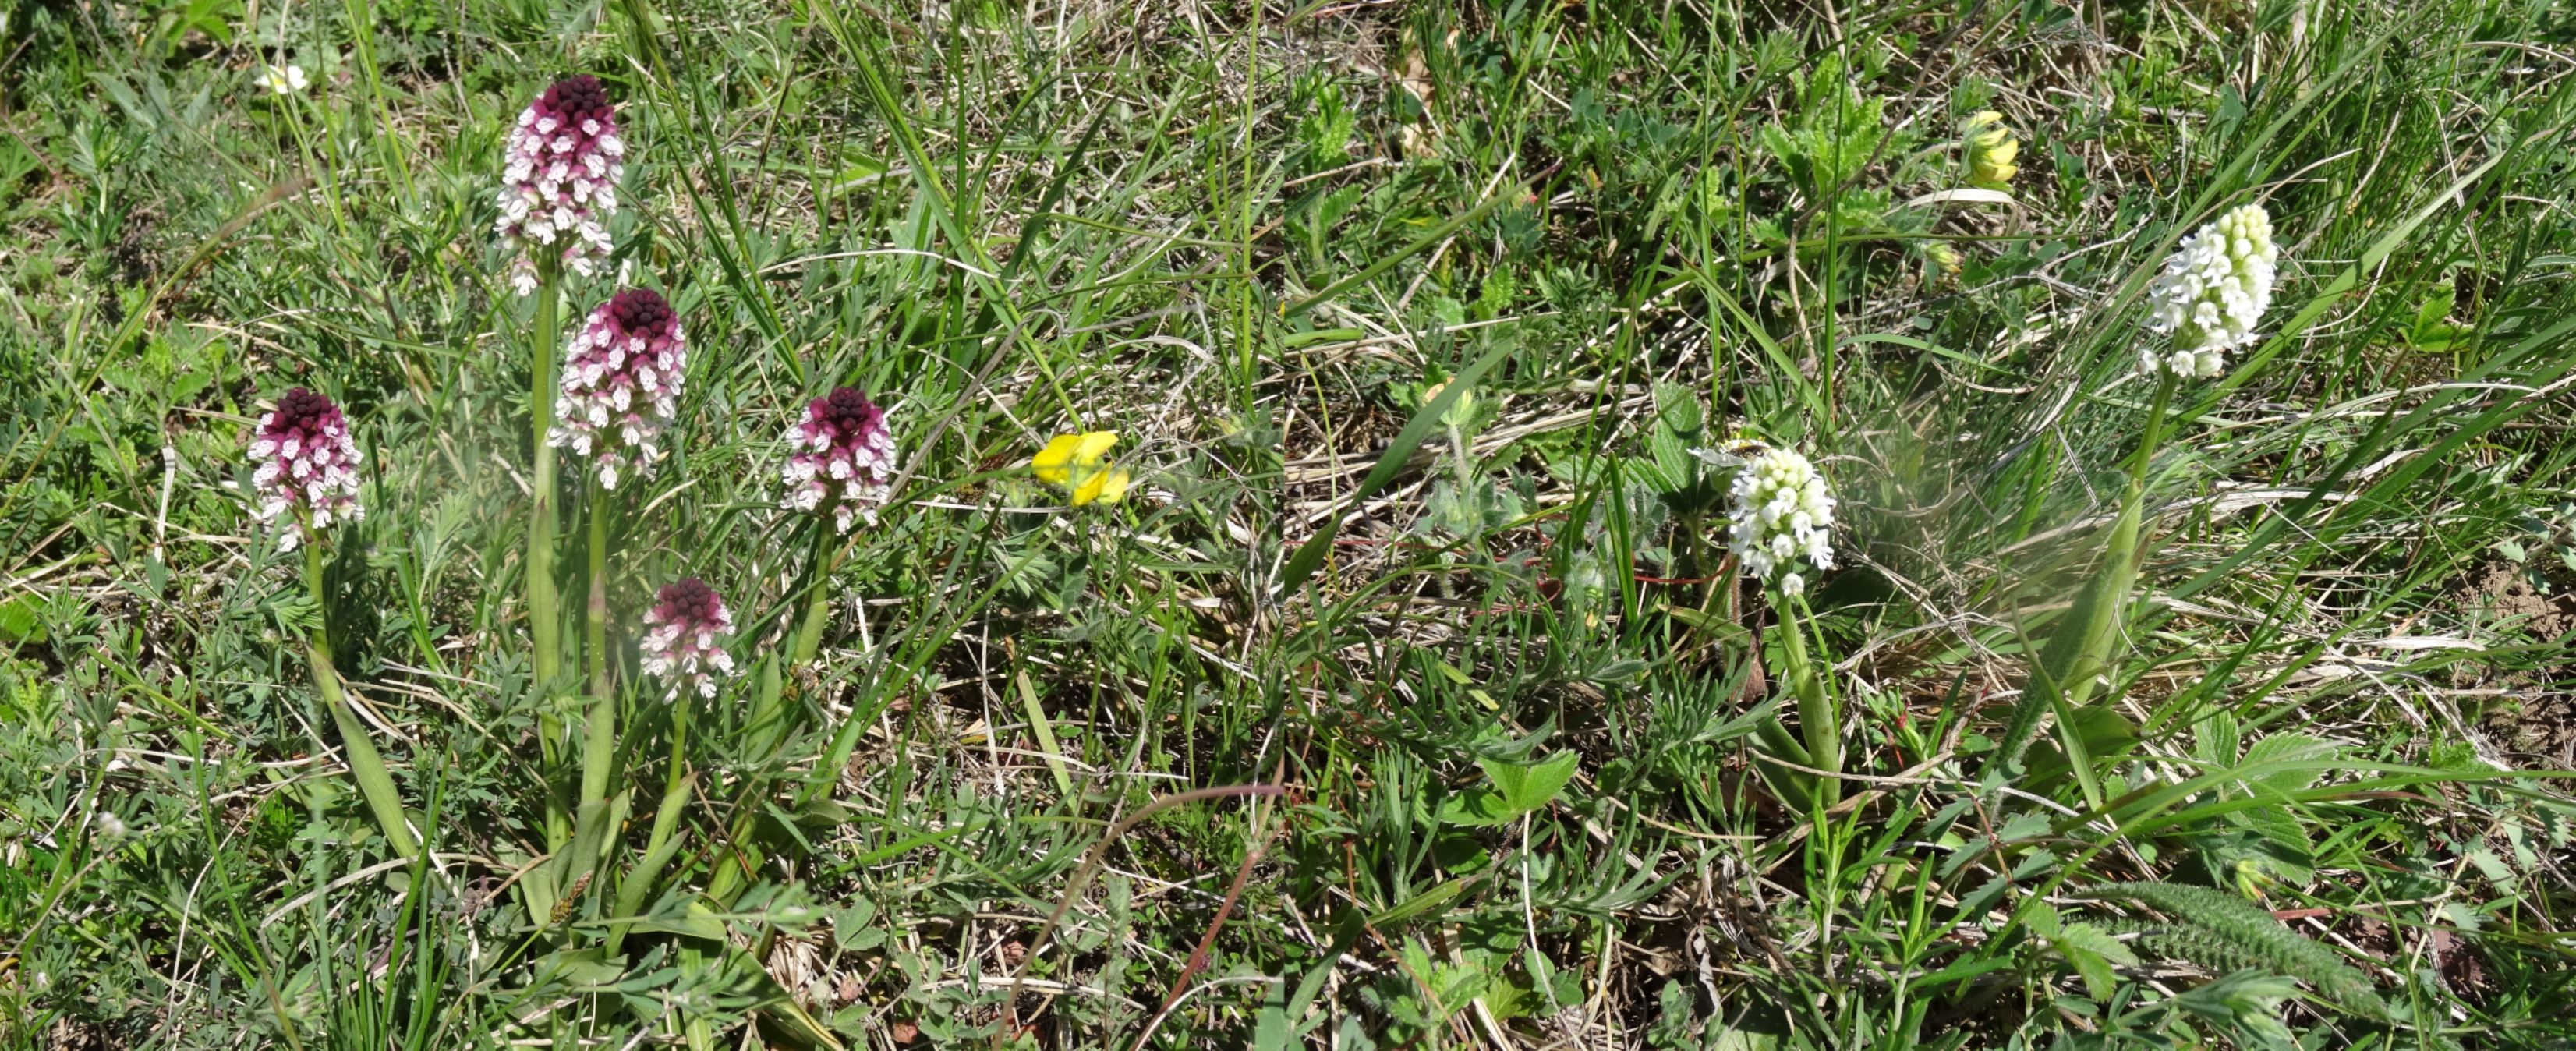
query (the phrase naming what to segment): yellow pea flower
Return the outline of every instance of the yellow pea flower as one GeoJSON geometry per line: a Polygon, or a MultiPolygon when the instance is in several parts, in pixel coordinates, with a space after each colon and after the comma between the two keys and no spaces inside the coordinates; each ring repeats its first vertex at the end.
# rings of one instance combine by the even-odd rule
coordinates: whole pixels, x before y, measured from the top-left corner
{"type": "Polygon", "coordinates": [[[1114,430],[1057,436],[1031,460],[1031,465],[1039,479],[1055,485],[1069,485],[1074,468],[1097,468],[1106,453],[1117,444],[1119,437],[1114,430]]]}
{"type": "Polygon", "coordinates": [[[2020,144],[2008,128],[2002,126],[2002,114],[1989,110],[1972,114],[1963,124],[1963,144],[1969,170],[1969,180],[1972,185],[1998,190],[2005,189],[2019,169],[2015,162],[2020,144]]]}
{"type": "Polygon", "coordinates": [[[1094,502],[1115,503],[1121,500],[1131,481],[1131,472],[1106,462],[1105,456],[1118,442],[1119,436],[1114,430],[1056,436],[1031,460],[1031,467],[1039,480],[1071,490],[1071,505],[1080,506],[1094,502]]]}
{"type": "Polygon", "coordinates": [[[1103,468],[1095,471],[1073,491],[1070,502],[1075,506],[1096,502],[1113,505],[1121,501],[1131,481],[1130,472],[1123,468],[1103,468]]]}

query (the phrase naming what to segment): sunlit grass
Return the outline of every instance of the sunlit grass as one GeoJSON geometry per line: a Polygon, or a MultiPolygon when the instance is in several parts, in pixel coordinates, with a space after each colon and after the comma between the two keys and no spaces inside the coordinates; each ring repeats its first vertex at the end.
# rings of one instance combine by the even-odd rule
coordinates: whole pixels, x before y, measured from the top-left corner
{"type": "Polygon", "coordinates": [[[1759,1047],[2212,1046],[2548,1046],[2570,1038],[2570,675],[2575,237],[2567,16],[2545,5],[1710,8],[1686,4],[1013,7],[499,2],[149,7],[0,4],[0,973],[0,1036],[11,1046],[1259,1046],[1759,1047]],[[522,296],[492,227],[508,128],[535,92],[576,71],[603,78],[630,149],[608,260],[522,296]],[[657,289],[687,327],[688,366],[657,468],[588,488],[590,459],[541,444],[566,329],[626,286],[657,289]],[[2164,259],[2199,226],[2249,203],[2271,216],[2280,278],[2248,341],[2172,380],[2145,373],[2164,259]],[[251,424],[298,384],[341,404],[364,453],[366,520],[333,526],[309,567],[252,520],[251,424]],[[1757,582],[1729,551],[1729,486],[1759,444],[1803,452],[1832,484],[1831,564],[1757,582]],[[791,430],[839,386],[882,408],[895,453],[874,518],[786,502],[791,430]],[[683,577],[722,597],[735,673],[675,703],[642,648],[648,610],[683,577]],[[407,862],[363,760],[342,746],[371,736],[424,853],[407,862]]]}

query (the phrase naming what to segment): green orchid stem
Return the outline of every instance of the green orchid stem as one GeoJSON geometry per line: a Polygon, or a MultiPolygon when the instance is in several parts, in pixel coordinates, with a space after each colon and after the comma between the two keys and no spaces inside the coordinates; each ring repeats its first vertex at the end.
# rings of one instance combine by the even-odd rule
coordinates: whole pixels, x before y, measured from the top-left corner
{"type": "MultiPolygon", "coordinates": [[[[333,665],[326,622],[308,641],[307,650],[311,676],[342,738],[342,750],[362,795],[378,825],[399,857],[415,859],[421,851],[403,810],[395,783],[361,720],[356,715],[333,665]]],[[[308,535],[305,545],[304,582],[318,608],[326,609],[321,552],[317,540],[308,535]]]]}
{"type": "Polygon", "coordinates": [[[805,612],[791,651],[791,664],[800,667],[812,661],[818,652],[821,635],[828,620],[831,578],[848,550],[847,544],[835,547],[836,535],[817,517],[809,588],[805,612]]]}
{"type": "Polygon", "coordinates": [[[2133,465],[2129,500],[2134,505],[2142,499],[2152,457],[2160,441],[2164,422],[2178,379],[2171,371],[2160,369],[2158,385],[2146,419],[2140,448],[2133,465]]]}
{"type": "MultiPolygon", "coordinates": [[[[537,688],[547,689],[561,670],[559,596],[554,570],[554,547],[559,521],[556,450],[547,442],[554,422],[555,376],[555,345],[559,336],[559,268],[550,262],[541,263],[532,352],[531,410],[533,434],[534,477],[529,532],[527,588],[532,641],[532,667],[537,688]]],[[[541,742],[548,753],[555,751],[556,736],[548,733],[541,742]]]]}
{"type": "Polygon", "coordinates": [[[606,489],[594,474],[588,486],[588,569],[589,585],[585,624],[585,646],[590,675],[591,704],[587,714],[582,758],[581,803],[588,804],[605,798],[615,752],[617,704],[607,640],[608,518],[611,512],[606,489]]]}
{"type": "Polygon", "coordinates": [[[803,597],[803,612],[792,640],[785,670],[773,658],[763,658],[757,671],[758,687],[749,723],[761,754],[770,754],[782,743],[788,730],[782,692],[786,673],[810,663],[819,649],[820,636],[829,618],[830,578],[846,548],[834,549],[835,534],[817,518],[803,597]]]}
{"type": "MultiPolygon", "coordinates": [[[[1794,614],[1784,617],[1780,625],[1786,644],[1787,668],[1783,669],[1783,681],[1796,700],[1807,756],[1806,765],[1834,774],[1842,773],[1839,713],[1809,655],[1804,636],[1813,614],[1801,598],[1782,596],[1788,599],[1784,614],[1794,608],[1794,614]]],[[[1828,806],[1840,801],[1841,782],[1833,777],[1816,777],[1814,800],[1828,806]]]]}
{"type": "MultiPolygon", "coordinates": [[[[802,616],[784,670],[774,658],[762,661],[752,722],[762,753],[772,753],[783,744],[788,730],[782,698],[786,672],[809,665],[818,653],[822,633],[829,620],[831,579],[849,548],[822,519],[817,518],[802,616]]],[[[709,894],[723,902],[748,881],[749,870],[757,864],[757,851],[746,842],[753,826],[748,813],[734,820],[728,842],[731,846],[719,864],[709,894]]],[[[750,794],[757,799],[768,791],[765,774],[755,774],[750,794]]]]}
{"type": "MultiPolygon", "coordinates": [[[[685,690],[674,697],[672,738],[665,793],[658,808],[644,854],[619,884],[612,916],[634,917],[658,876],[680,847],[676,837],[678,821],[692,788],[694,778],[686,772],[686,744],[694,698],[685,690]]],[[[612,924],[605,940],[607,954],[614,955],[620,947],[631,925],[623,922],[612,924]]]]}
{"type": "Polygon", "coordinates": [[[1463,428],[1454,424],[1447,427],[1453,451],[1453,464],[1462,497],[1466,496],[1475,484],[1474,464],[1471,457],[1471,447],[1463,428]]]}
{"type": "Polygon", "coordinates": [[[561,670],[560,647],[561,619],[554,554],[559,514],[556,450],[547,443],[554,420],[556,344],[559,338],[560,266],[554,259],[542,259],[537,263],[540,276],[531,349],[531,399],[533,475],[526,568],[527,608],[531,634],[531,687],[538,700],[538,739],[547,785],[545,797],[545,830],[549,848],[559,848],[570,835],[570,818],[553,779],[560,764],[564,728],[552,702],[552,690],[561,670]]]}
{"type": "Polygon", "coordinates": [[[2090,700],[2098,679],[2109,670],[2143,552],[2143,508],[2146,483],[2178,378],[2161,368],[2138,450],[2130,468],[2130,484],[2119,513],[2105,537],[2103,562],[2040,650],[2015,711],[1981,777],[1991,781],[2009,773],[2021,760],[2043,717],[2054,716],[2071,771],[2090,803],[2099,806],[2103,795],[2073,714],[2090,700]]]}

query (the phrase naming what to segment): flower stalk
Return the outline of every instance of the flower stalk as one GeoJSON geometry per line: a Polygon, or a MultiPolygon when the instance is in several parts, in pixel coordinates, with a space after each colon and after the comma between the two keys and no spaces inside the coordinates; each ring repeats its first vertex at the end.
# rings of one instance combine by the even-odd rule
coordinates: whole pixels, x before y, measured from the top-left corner
{"type": "MultiPolygon", "coordinates": [[[[1783,648],[1782,682],[1795,703],[1804,739],[1805,764],[1832,775],[1842,772],[1839,715],[1835,699],[1828,694],[1823,676],[1814,668],[1804,636],[1814,616],[1802,597],[1788,596],[1787,608],[1795,613],[1780,624],[1783,648]]],[[[1841,782],[1833,776],[1816,776],[1811,794],[1813,803],[1830,806],[1840,801],[1841,782]]]]}
{"type": "Polygon", "coordinates": [[[279,524],[278,545],[283,550],[303,549],[303,581],[321,621],[305,641],[311,677],[343,739],[342,749],[364,800],[399,857],[416,858],[420,846],[409,825],[394,782],[361,721],[356,716],[332,661],[322,547],[325,534],[335,524],[363,519],[358,468],[362,458],[340,408],[327,397],[298,386],[277,399],[274,409],[260,417],[248,443],[248,456],[255,463],[253,521],[279,524]]]}
{"type": "MultiPolygon", "coordinates": [[[[659,875],[681,846],[676,837],[678,820],[687,802],[695,778],[687,772],[685,758],[693,701],[684,694],[674,704],[670,755],[666,775],[665,791],[657,809],[644,853],[618,885],[613,916],[628,917],[636,915],[659,875]]],[[[631,926],[627,923],[615,923],[605,938],[606,952],[613,956],[620,948],[631,926]]]]}
{"type": "Polygon", "coordinates": [[[585,621],[585,648],[590,674],[590,707],[586,717],[580,800],[586,804],[604,798],[614,762],[617,706],[606,633],[609,616],[607,596],[609,506],[605,484],[595,475],[588,484],[588,598],[585,621]]]}
{"type": "Polygon", "coordinates": [[[2068,764],[2093,807],[2106,802],[2074,716],[2107,673],[2143,555],[2142,523],[2145,488],[2176,386],[2184,379],[2214,378],[2226,372],[2225,353],[2254,343],[2255,329],[2271,300],[2279,254],[2268,213],[2257,203],[2229,210],[2181,241],[2150,288],[2149,331],[2169,337],[2162,348],[2141,343],[2141,369],[2158,378],[2120,512],[2105,538],[2103,561],[2039,652],[2021,698],[1984,772],[1984,781],[1995,785],[2019,766],[2043,716],[2054,715],[2068,764]]]}
{"type": "MultiPolygon", "coordinates": [[[[363,722],[356,716],[333,664],[326,616],[324,624],[306,641],[311,677],[327,708],[340,735],[344,757],[374,819],[396,854],[407,860],[418,857],[420,849],[402,807],[397,788],[380,753],[375,748],[363,722]]],[[[317,608],[326,608],[321,546],[308,537],[304,545],[304,581],[317,608]]]]}
{"type": "Polygon", "coordinates": [[[1837,502],[1822,475],[1804,455],[1789,449],[1765,449],[1747,461],[1729,488],[1730,551],[1739,566],[1764,584],[1765,598],[1778,614],[1780,683],[1795,705],[1804,740],[1792,736],[1776,717],[1760,729],[1765,742],[1776,758],[1824,772],[1822,776],[1767,768],[1790,802],[1802,809],[1839,802],[1841,759],[1839,712],[1821,673],[1810,656],[1805,635],[1814,615],[1803,599],[1808,581],[1801,570],[1820,572],[1833,566],[1830,536],[1837,502]]]}
{"type": "MultiPolygon", "coordinates": [[[[561,609],[555,565],[556,538],[559,527],[558,451],[548,439],[555,423],[556,384],[555,347],[559,339],[562,267],[548,256],[539,260],[534,323],[530,409],[533,429],[533,476],[526,562],[526,593],[531,636],[531,687],[538,700],[538,740],[543,767],[550,781],[559,764],[564,727],[550,698],[561,670],[561,609]]],[[[549,847],[560,847],[570,833],[569,815],[558,792],[550,785],[545,794],[545,826],[549,847]]]]}
{"type": "Polygon", "coordinates": [[[2092,806],[2103,804],[2103,792],[2091,768],[2089,752],[2074,718],[2075,711],[2090,700],[2102,675],[2107,672],[2143,554],[2141,542],[2144,493],[2149,467],[2163,432],[2163,419],[2181,375],[2159,368],[2158,381],[2120,512],[2105,537],[2103,561],[2040,651],[2021,698],[1986,770],[1986,780],[1993,781],[2020,763],[2036,733],[2040,718],[2053,715],[2071,770],[2092,806]]]}

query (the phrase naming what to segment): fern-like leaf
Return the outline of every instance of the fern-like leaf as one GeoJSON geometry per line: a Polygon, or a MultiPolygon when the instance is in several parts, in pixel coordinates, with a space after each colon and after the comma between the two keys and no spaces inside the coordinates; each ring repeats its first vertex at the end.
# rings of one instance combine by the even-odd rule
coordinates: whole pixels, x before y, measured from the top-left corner
{"type": "Polygon", "coordinates": [[[2268,912],[2234,895],[2210,888],[2158,882],[2128,882],[2092,887],[2089,897],[2139,902],[2170,915],[2182,926],[2146,941],[2157,948],[2182,950],[2173,954],[2217,970],[2233,970],[2250,964],[2308,982],[2326,997],[2379,1019],[2390,1016],[2368,977],[2330,950],[2288,929],[2268,912]]]}

